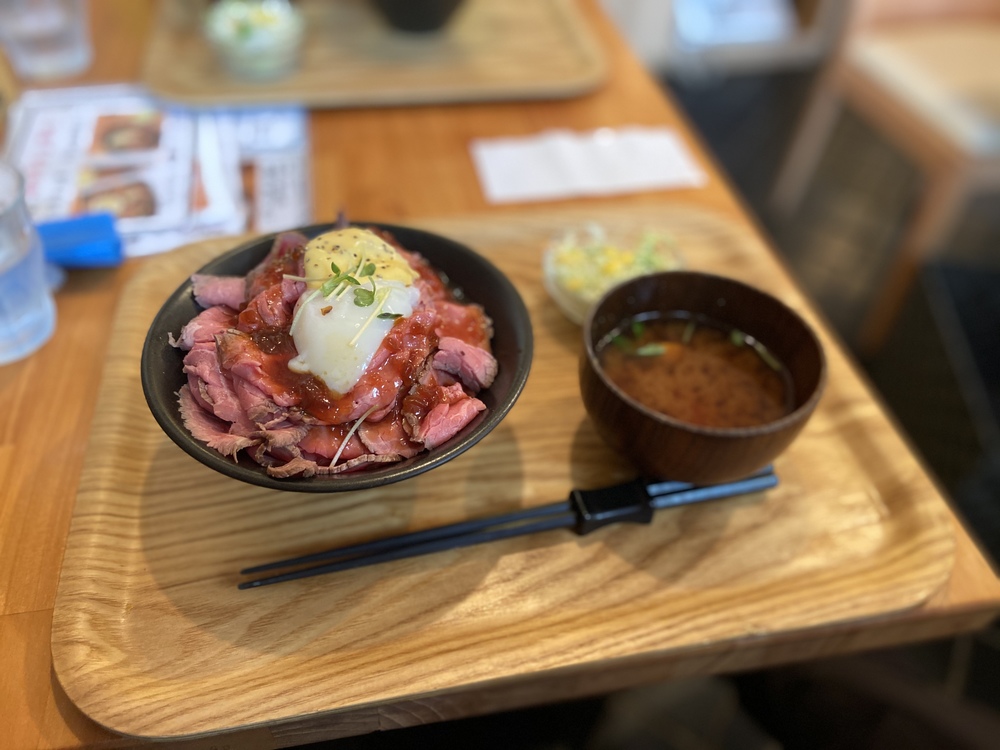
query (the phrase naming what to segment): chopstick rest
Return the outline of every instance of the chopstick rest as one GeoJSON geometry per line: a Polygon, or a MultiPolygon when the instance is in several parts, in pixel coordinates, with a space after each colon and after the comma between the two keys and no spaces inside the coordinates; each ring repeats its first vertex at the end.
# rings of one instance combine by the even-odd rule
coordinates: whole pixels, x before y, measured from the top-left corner
{"type": "Polygon", "coordinates": [[[485,543],[497,540],[558,529],[571,529],[580,536],[609,525],[625,522],[647,524],[651,522],[655,510],[675,507],[769,489],[779,482],[770,466],[742,480],[709,486],[697,486],[682,482],[635,480],[610,487],[592,490],[572,490],[568,500],[490,518],[467,521],[386,538],[251,567],[240,571],[244,576],[287,568],[299,568],[292,571],[239,583],[239,589],[253,588],[485,543]],[[301,567],[312,563],[322,563],[311,567],[301,567]]]}

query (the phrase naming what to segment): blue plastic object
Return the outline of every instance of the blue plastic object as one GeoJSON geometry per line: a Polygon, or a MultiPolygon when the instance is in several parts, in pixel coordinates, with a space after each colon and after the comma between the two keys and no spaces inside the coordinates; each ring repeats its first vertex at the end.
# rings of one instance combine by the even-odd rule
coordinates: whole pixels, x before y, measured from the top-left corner
{"type": "Polygon", "coordinates": [[[108,213],[82,215],[60,220],[37,222],[36,227],[41,239],[46,259],[51,263],[67,268],[90,268],[113,267],[121,264],[123,260],[122,241],[115,228],[114,216],[108,213]]]}

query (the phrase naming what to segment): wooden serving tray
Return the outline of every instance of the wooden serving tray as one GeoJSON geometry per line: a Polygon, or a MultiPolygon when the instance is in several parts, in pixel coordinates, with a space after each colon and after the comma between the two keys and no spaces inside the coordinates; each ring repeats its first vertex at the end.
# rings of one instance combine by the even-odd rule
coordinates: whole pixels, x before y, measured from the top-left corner
{"type": "Polygon", "coordinates": [[[199,25],[204,4],[195,0],[161,2],[159,17],[152,30],[141,78],[154,94],[191,105],[248,105],[290,103],[329,108],[342,107],[568,97],[591,90],[605,79],[604,57],[572,0],[467,0],[442,31],[429,34],[400,33],[388,26],[368,0],[301,0],[298,4],[308,21],[300,68],[277,81],[256,82],[240,80],[227,73],[216,59],[199,25]]]}
{"type": "Polygon", "coordinates": [[[464,695],[542,675],[566,673],[584,679],[628,664],[631,670],[682,649],[750,647],[766,636],[885,615],[922,604],[949,576],[953,552],[952,531],[937,493],[833,341],[823,333],[830,369],[829,387],[809,426],[775,465],[782,483],[771,491],[710,504],[657,512],[653,525],[608,527],[584,538],[560,531],[248,591],[236,590],[241,567],[318,549],[559,500],[573,487],[591,488],[629,479],[633,470],[598,440],[578,398],[577,373],[580,332],[550,301],[540,283],[540,252],[550,236],[587,218],[614,227],[645,226],[672,232],[689,267],[724,272],[778,294],[819,326],[812,312],[767,250],[750,234],[715,216],[682,207],[509,214],[418,223],[464,242],[491,258],[515,283],[530,309],[536,338],[534,366],[521,400],[497,429],[468,453],[419,477],[378,490],[315,496],[247,487],[197,464],[165,437],[148,412],[140,389],[139,361],[144,335],[158,306],[185,277],[235,241],[209,240],[146,260],[123,294],[113,332],[54,611],[52,646],[56,674],[71,699],[94,720],[117,732],[163,739],[341,713],[345,734],[372,730],[381,724],[350,723],[403,705],[393,722],[420,722],[418,707],[433,699],[460,703],[464,695]]]}

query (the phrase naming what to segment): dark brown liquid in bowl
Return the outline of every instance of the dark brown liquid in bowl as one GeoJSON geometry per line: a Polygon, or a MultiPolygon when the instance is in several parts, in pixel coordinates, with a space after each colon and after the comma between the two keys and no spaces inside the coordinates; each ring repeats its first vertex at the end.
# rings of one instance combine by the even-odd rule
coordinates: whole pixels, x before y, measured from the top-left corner
{"type": "Polygon", "coordinates": [[[706,318],[685,313],[670,313],[663,315],[644,314],[625,321],[600,343],[597,353],[601,367],[608,379],[628,395],[648,408],[690,424],[712,427],[751,427],[769,423],[791,413],[793,401],[791,380],[786,370],[763,345],[743,333],[706,318]]]}

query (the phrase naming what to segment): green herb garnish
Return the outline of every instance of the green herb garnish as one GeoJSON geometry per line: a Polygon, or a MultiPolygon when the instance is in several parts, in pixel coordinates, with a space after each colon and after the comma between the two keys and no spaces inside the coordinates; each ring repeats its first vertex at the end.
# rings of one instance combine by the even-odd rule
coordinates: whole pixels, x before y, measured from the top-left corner
{"type": "Polygon", "coordinates": [[[753,347],[762,360],[772,369],[780,372],[782,368],[781,364],[777,360],[763,345],[758,342],[754,342],[753,347]]]}
{"type": "Polygon", "coordinates": [[[634,354],[638,356],[648,357],[651,356],[659,356],[666,353],[666,345],[659,343],[650,343],[639,347],[635,350],[634,354]]]}
{"type": "MultiPolygon", "coordinates": [[[[343,286],[337,293],[338,300],[346,292],[351,285],[357,286],[361,284],[356,277],[345,273],[341,275],[341,280],[347,281],[347,285],[343,286]]],[[[354,275],[364,275],[360,273],[365,266],[365,261],[363,252],[354,270],[354,275]]]]}
{"type": "Polygon", "coordinates": [[[321,286],[320,291],[324,297],[330,296],[335,291],[343,284],[358,286],[360,283],[357,279],[350,275],[345,273],[341,273],[329,279],[321,286]]]}
{"type": "Polygon", "coordinates": [[[631,323],[631,331],[634,338],[638,339],[644,334],[645,326],[643,322],[639,320],[633,320],[631,323]]]}
{"type": "MultiPolygon", "coordinates": [[[[373,289],[370,293],[373,297],[373,301],[377,305],[365,322],[359,329],[352,340],[348,344],[354,346],[364,332],[374,319],[380,315],[382,307],[384,306],[390,294],[389,290],[384,288],[375,291],[373,282],[373,289]]],[[[356,295],[358,291],[369,291],[365,289],[363,290],[356,290],[356,295]]],[[[356,298],[354,304],[359,304],[356,298]]],[[[362,304],[358,306],[369,306],[362,304]]]]}
{"type": "MultiPolygon", "coordinates": [[[[310,299],[318,294],[326,297],[335,294],[338,299],[350,288],[354,287],[354,304],[359,307],[367,307],[376,306],[365,323],[361,327],[350,344],[354,345],[373,319],[394,320],[403,316],[398,313],[380,312],[389,295],[389,289],[377,289],[374,276],[378,268],[374,262],[366,262],[363,252],[353,271],[342,271],[333,260],[329,263],[333,275],[324,282],[321,287],[310,295],[310,299]],[[370,289],[360,283],[359,278],[367,278],[370,289]]],[[[300,305],[296,318],[305,305],[300,305]]]]}
{"type": "Polygon", "coordinates": [[[361,307],[366,307],[372,305],[375,300],[375,291],[360,287],[354,290],[354,305],[361,307]]]}

